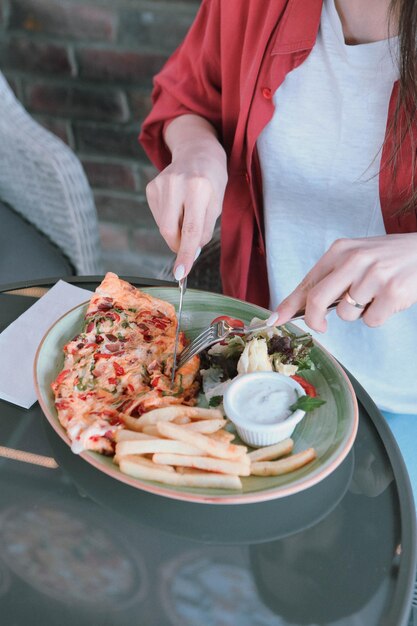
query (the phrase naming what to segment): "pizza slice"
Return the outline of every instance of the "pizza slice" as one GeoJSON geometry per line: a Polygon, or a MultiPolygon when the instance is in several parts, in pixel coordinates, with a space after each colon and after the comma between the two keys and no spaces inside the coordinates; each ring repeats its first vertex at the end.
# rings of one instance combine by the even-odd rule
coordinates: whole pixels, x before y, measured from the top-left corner
{"type": "MultiPolygon", "coordinates": [[[[151,409],[176,404],[195,405],[199,387],[199,357],[195,357],[176,372],[175,383],[171,389],[171,377],[177,320],[174,307],[170,304],[143,292],[109,271],[90,300],[81,332],[64,346],[64,367],[52,385],[59,420],[68,433],[74,453],[85,449],[94,450],[104,454],[113,454],[115,432],[124,427],[124,416],[137,417],[151,409]]],[[[185,333],[180,333],[179,354],[186,344],[185,333]]]]}

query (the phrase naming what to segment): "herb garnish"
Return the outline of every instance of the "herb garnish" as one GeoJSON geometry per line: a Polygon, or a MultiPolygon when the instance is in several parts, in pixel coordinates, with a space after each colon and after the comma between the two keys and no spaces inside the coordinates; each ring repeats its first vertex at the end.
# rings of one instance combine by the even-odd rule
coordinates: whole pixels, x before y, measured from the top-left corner
{"type": "Polygon", "coordinates": [[[303,411],[308,412],[312,411],[325,403],[325,401],[320,399],[316,397],[312,397],[307,395],[302,395],[288,408],[293,412],[299,409],[303,411]]]}
{"type": "Polygon", "coordinates": [[[222,402],[223,401],[223,397],[219,395],[215,396],[212,396],[209,401],[209,406],[214,408],[219,406],[222,402]]]}

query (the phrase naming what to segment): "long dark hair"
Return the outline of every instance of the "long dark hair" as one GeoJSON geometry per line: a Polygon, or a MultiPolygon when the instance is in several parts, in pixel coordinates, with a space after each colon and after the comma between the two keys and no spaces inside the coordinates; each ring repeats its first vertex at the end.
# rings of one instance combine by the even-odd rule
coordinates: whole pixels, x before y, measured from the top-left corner
{"type": "Polygon", "coordinates": [[[390,130],[395,138],[391,158],[394,168],[395,175],[399,152],[402,142],[408,135],[410,139],[412,167],[411,180],[411,187],[408,199],[401,209],[400,213],[415,211],[417,206],[417,191],[415,181],[416,155],[416,140],[417,134],[413,128],[417,119],[417,2],[413,0],[391,0],[389,10],[389,32],[393,24],[397,24],[399,40],[399,85],[398,98],[390,130]]]}

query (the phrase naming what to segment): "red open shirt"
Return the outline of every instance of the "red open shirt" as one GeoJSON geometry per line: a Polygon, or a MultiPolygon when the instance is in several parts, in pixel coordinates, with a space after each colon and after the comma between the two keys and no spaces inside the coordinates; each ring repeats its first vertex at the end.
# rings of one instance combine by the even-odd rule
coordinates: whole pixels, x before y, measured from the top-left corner
{"type": "MultiPolygon", "coordinates": [[[[140,140],[150,158],[158,168],[163,169],[171,162],[171,155],[163,139],[164,126],[177,116],[192,113],[204,117],[215,127],[228,155],[229,178],[224,201],[221,225],[222,252],[221,269],[223,288],[226,294],[268,307],[269,299],[263,226],[263,200],[261,175],[256,148],[257,138],[274,113],[272,95],[285,79],[286,74],[301,64],[313,48],[320,22],[322,0],[203,0],[197,16],[184,41],[155,78],[153,94],[153,109],[143,124],[140,140]]],[[[411,145],[409,136],[404,140],[397,161],[396,178],[390,159],[392,140],[387,134],[381,158],[379,187],[382,212],[387,233],[417,231],[417,216],[415,211],[401,216],[397,213],[411,189],[411,145]]],[[[396,82],[390,99],[387,128],[394,112],[398,87],[396,82]]]]}

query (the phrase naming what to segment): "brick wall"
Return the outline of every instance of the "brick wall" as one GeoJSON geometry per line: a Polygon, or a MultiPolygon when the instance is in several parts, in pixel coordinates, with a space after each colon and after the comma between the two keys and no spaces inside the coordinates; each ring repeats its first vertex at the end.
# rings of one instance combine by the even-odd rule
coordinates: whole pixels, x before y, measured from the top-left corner
{"type": "Polygon", "coordinates": [[[0,67],[25,107],[37,120],[67,143],[81,159],[95,196],[106,268],[124,274],[155,276],[163,264],[172,256],[156,229],[145,199],[144,190],[146,183],[155,173],[137,140],[141,122],[149,109],[152,78],[185,35],[200,4],[199,0],[0,0],[0,67]]]}

